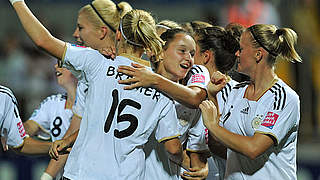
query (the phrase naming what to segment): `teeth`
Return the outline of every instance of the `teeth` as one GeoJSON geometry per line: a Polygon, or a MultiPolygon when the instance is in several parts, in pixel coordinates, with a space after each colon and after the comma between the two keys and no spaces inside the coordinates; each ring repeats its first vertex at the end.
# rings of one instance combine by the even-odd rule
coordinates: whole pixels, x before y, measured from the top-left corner
{"type": "Polygon", "coordinates": [[[56,72],[56,76],[61,76],[63,74],[61,72],[57,71],[56,72]]]}

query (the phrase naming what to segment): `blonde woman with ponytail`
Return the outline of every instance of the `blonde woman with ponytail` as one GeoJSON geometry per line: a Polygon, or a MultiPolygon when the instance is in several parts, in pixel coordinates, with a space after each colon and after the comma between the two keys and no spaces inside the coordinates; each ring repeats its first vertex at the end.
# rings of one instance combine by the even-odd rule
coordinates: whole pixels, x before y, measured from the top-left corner
{"type": "MultiPolygon", "coordinates": [[[[297,41],[297,35],[292,29],[286,28],[278,28],[273,25],[258,24],[250,27],[241,35],[240,42],[240,49],[236,54],[239,58],[239,62],[238,71],[246,74],[250,77],[250,81],[235,85],[229,94],[224,107],[220,112],[222,112],[221,116],[217,116],[217,108],[212,101],[204,101],[200,106],[202,113],[204,124],[208,129],[210,134],[227,147],[227,161],[226,166],[225,179],[297,179],[296,152],[298,130],[300,118],[300,103],[299,96],[287,84],[277,77],[274,71],[276,61],[283,59],[292,62],[301,62],[302,60],[293,47],[297,41]]],[[[220,73],[214,73],[211,80],[215,86],[208,90],[213,96],[225,83],[225,77],[220,73]]]]}
{"type": "MultiPolygon", "coordinates": [[[[118,80],[131,77],[116,72],[118,65],[130,65],[130,63],[145,63],[140,58],[145,49],[149,49],[154,55],[158,56],[162,49],[162,41],[156,33],[154,20],[150,14],[141,10],[133,10],[124,15],[115,34],[117,57],[113,60],[106,58],[97,51],[90,48],[81,47],[67,43],[54,37],[50,33],[35,17],[23,1],[15,0],[11,2],[25,30],[35,44],[60,60],[62,64],[70,70],[79,80],[88,84],[88,88],[82,122],[75,142],[73,135],[63,140],[50,150],[50,155],[55,159],[59,159],[59,153],[64,153],[66,148],[72,147],[65,169],[73,169],[73,171],[65,172],[62,179],[80,180],[97,179],[144,179],[145,161],[145,156],[142,148],[153,131],[161,124],[175,124],[176,113],[172,100],[155,89],[149,88],[140,88],[129,91],[123,90],[123,85],[118,84],[118,80]]],[[[179,164],[182,164],[182,147],[178,144],[174,150],[170,151],[172,160],[179,164]]],[[[166,141],[165,135],[157,129],[155,132],[158,142],[166,141]]],[[[175,126],[169,126],[166,131],[178,132],[175,126]]]]}

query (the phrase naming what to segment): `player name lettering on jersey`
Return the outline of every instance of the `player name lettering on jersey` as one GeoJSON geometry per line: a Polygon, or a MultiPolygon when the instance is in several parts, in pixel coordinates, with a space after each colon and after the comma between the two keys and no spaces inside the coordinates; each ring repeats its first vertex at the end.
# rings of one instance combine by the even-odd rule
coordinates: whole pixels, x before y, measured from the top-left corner
{"type": "MultiPolygon", "coordinates": [[[[151,88],[148,88],[140,87],[135,89],[142,94],[150,97],[154,100],[158,101],[160,99],[161,93],[155,89],[151,88]]],[[[118,80],[122,80],[132,78],[132,76],[129,76],[127,75],[116,71],[116,67],[112,66],[109,66],[107,70],[106,75],[109,77],[113,77],[118,80]]]]}
{"type": "Polygon", "coordinates": [[[268,112],[267,115],[263,121],[261,125],[266,127],[270,129],[273,129],[274,126],[279,116],[279,115],[272,112],[268,112]]]}

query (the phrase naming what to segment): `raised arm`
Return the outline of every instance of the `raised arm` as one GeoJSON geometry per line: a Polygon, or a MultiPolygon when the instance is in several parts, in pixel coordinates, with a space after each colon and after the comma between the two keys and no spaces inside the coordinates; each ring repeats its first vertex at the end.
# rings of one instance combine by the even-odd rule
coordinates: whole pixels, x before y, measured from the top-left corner
{"type": "Polygon", "coordinates": [[[45,50],[45,51],[59,59],[63,57],[65,46],[65,42],[62,41],[52,36],[48,30],[44,27],[32,13],[23,0],[10,0],[17,14],[24,29],[29,36],[35,44],[37,46],[40,48],[45,50]]]}

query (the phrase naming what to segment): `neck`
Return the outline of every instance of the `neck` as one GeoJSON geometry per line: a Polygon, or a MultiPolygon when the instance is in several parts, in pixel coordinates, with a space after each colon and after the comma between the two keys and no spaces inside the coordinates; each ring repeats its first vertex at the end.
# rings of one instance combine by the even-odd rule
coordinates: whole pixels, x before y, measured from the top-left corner
{"type": "Polygon", "coordinates": [[[72,109],[72,107],[75,101],[76,93],[76,87],[71,87],[69,88],[65,88],[67,91],[67,98],[65,106],[65,109],[72,109]]]}
{"type": "Polygon", "coordinates": [[[266,68],[264,71],[256,72],[254,76],[252,77],[251,78],[251,83],[248,87],[246,93],[246,97],[251,100],[257,100],[270,88],[276,83],[278,79],[277,76],[272,68],[266,68]]]}

